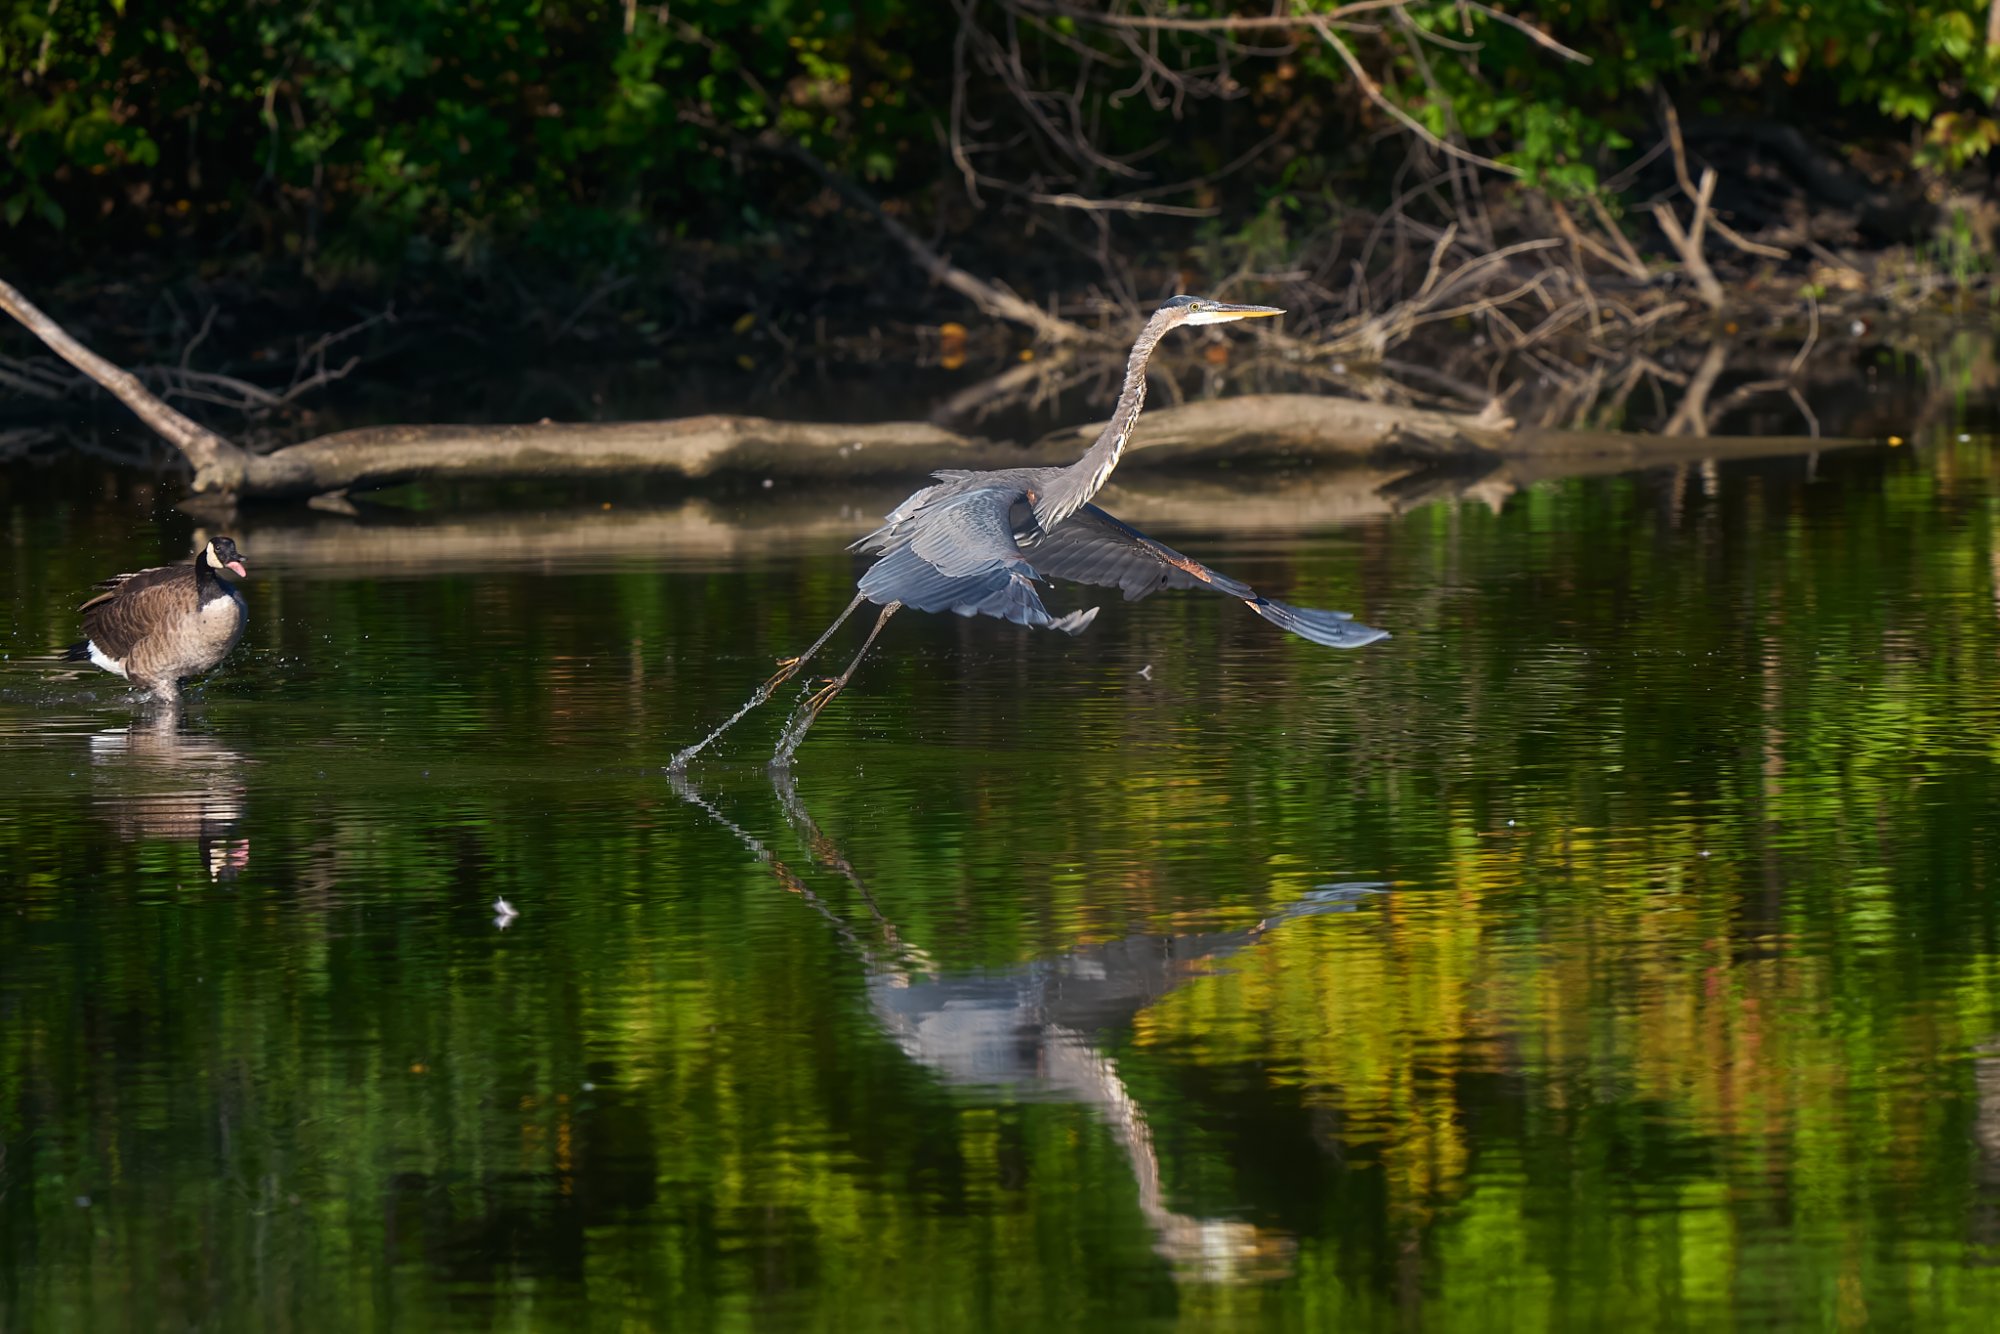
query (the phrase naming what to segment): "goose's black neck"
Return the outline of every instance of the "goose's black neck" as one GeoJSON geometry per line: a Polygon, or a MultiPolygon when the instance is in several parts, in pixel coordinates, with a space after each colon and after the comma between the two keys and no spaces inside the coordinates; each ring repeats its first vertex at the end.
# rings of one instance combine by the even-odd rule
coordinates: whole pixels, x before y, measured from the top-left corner
{"type": "Polygon", "coordinates": [[[217,597],[228,596],[233,586],[210,562],[207,550],[196,555],[194,567],[199,602],[204,603],[217,597]]]}

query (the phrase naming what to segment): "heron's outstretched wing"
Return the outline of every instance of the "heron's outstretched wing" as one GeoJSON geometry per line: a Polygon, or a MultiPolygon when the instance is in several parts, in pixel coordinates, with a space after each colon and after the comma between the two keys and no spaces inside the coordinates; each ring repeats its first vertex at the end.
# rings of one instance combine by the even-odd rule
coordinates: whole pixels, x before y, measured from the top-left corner
{"type": "Polygon", "coordinates": [[[985,487],[923,506],[908,522],[904,532],[887,538],[881,557],[861,576],[859,592],[880,606],[895,602],[922,611],[950,610],[963,615],[989,615],[1021,625],[1062,629],[1074,635],[1090,623],[1096,609],[1055,618],[1047,611],[1032,584],[1038,576],[1015,542],[1008,514],[1020,498],[1014,489],[985,487]]]}
{"type": "Polygon", "coordinates": [[[1261,596],[1251,586],[1204,565],[1147,536],[1094,505],[1085,504],[1053,529],[1036,532],[1025,553],[1041,573],[1082,583],[1121,588],[1127,600],[1137,600],[1160,590],[1203,588],[1241,600],[1265,620],[1313,642],[1336,648],[1355,648],[1388,637],[1387,632],[1354,622],[1348,613],[1300,608],[1261,596]]]}

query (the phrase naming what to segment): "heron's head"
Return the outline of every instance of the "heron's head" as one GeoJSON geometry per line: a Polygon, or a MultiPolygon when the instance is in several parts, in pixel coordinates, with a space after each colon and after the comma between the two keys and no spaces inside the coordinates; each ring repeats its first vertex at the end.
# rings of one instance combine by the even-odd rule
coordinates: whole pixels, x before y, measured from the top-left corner
{"type": "Polygon", "coordinates": [[[1165,319],[1169,328],[1181,325],[1207,325],[1240,320],[1272,317],[1286,313],[1280,308],[1257,305],[1231,304],[1200,297],[1181,295],[1166,301],[1156,314],[1155,319],[1165,319]]]}
{"type": "Polygon", "coordinates": [[[201,559],[212,569],[219,573],[230,572],[240,578],[247,576],[247,571],[235,543],[230,537],[220,536],[211,540],[204,548],[201,559]]]}

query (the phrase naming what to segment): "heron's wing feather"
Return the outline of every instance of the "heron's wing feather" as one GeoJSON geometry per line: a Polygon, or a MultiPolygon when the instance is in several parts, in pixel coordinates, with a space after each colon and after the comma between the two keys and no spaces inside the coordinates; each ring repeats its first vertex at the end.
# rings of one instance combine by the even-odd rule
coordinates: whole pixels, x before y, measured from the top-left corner
{"type": "Polygon", "coordinates": [[[1213,570],[1134,529],[1093,504],[1086,504],[1052,529],[1041,532],[1028,546],[1036,568],[1048,575],[1081,583],[1121,588],[1127,600],[1137,600],[1160,590],[1205,587],[1238,598],[1255,596],[1250,586],[1213,570]]]}
{"type": "Polygon", "coordinates": [[[1033,577],[1015,540],[1008,515],[1019,494],[1012,489],[984,488],[948,498],[926,507],[913,527],[909,540],[909,549],[947,577],[971,575],[1002,566],[1021,566],[1033,577]]]}
{"type": "Polygon", "coordinates": [[[1024,623],[1037,612],[1046,617],[1030,584],[1035,572],[1021,554],[1006,520],[1013,496],[1003,491],[982,488],[922,507],[903,530],[890,538],[882,555],[861,577],[858,591],[880,605],[895,600],[915,609],[929,611],[965,609],[966,614],[990,614],[1024,623]]]}
{"type": "Polygon", "coordinates": [[[1044,607],[1032,581],[1033,570],[1022,561],[1014,565],[996,565],[985,570],[958,576],[945,575],[906,545],[886,553],[864,573],[859,586],[861,593],[881,606],[895,601],[913,609],[931,612],[950,610],[963,615],[988,615],[1026,626],[1051,626],[1057,621],[1044,607]]]}
{"type": "Polygon", "coordinates": [[[921,611],[951,610],[963,615],[989,615],[1021,625],[1060,628],[1074,633],[1088,624],[1089,617],[1052,617],[1033,586],[1037,573],[1016,544],[1008,514],[1021,497],[1015,489],[986,487],[925,506],[899,539],[891,539],[883,555],[861,576],[859,592],[881,606],[893,601],[921,611]]]}
{"type": "Polygon", "coordinates": [[[1045,574],[1077,582],[1122,589],[1127,600],[1136,600],[1165,589],[1206,589],[1241,600],[1264,619],[1313,642],[1332,647],[1355,648],[1388,636],[1384,631],[1356,623],[1347,613],[1295,607],[1261,596],[1249,585],[1200,563],[1147,536],[1094,505],[1085,504],[1053,529],[1041,531],[1027,550],[1036,568],[1045,574]]]}

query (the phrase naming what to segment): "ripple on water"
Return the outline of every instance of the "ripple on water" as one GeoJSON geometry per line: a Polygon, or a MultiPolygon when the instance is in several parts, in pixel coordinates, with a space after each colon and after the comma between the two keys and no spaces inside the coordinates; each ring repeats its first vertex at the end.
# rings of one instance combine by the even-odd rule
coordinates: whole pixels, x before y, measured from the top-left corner
{"type": "Polygon", "coordinates": [[[102,1291],[146,1290],[162,1319],[273,1324],[303,1303],[366,1311],[387,1298],[353,1256],[388,1256],[399,1313],[515,1320],[530,1289],[542,1324],[577,1324],[612,1301],[638,1321],[1049,1326],[1153,1314],[1280,1324],[1835,1323],[1966,1325],[1994,1304],[1994,1183],[2000,1180],[1999,825],[2000,637],[1978,452],[1827,468],[1814,485],[1723,469],[1713,498],[1647,478],[1545,484],[1498,510],[1433,505],[1330,535],[1185,535],[1203,558],[1305,605],[1349,608],[1396,637],[1352,654],[1291,640],[1222,598],[1114,599],[1076,640],[950,617],[901,616],[777,783],[762,767],[797,696],[788,690],[701,756],[681,791],[660,768],[832,618],[852,593],[836,533],[740,559],[432,560],[418,573],[277,568],[253,588],[250,637],[170,730],[149,727],[122,690],[23,660],[106,554],[55,517],[10,549],[21,627],[0,672],[0,1067],[36,1133],[6,1159],[36,1241],[0,1262],[41,1311],[99,1313],[102,1291]],[[145,1257],[233,1278],[192,1296],[145,1257]]]}

